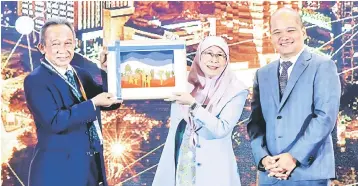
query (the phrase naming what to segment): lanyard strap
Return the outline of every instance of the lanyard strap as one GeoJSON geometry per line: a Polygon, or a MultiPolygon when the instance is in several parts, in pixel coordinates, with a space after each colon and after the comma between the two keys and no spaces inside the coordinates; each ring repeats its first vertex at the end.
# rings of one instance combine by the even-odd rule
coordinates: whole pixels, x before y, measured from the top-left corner
{"type": "MultiPolygon", "coordinates": [[[[41,61],[41,64],[48,69],[55,73],[59,76],[70,86],[72,90],[76,92],[75,94],[80,95],[78,91],[63,75],[58,72],[55,68],[43,61],[41,61]]],[[[78,77],[77,73],[74,68],[71,69],[74,71],[74,75],[77,80],[79,84],[79,88],[82,96],[86,101],[87,99],[87,97],[83,87],[83,85],[81,81],[78,77]]],[[[81,101],[80,98],[76,98],[80,100],[78,101],[81,101]]],[[[75,97],[77,97],[76,95],[75,97]]]]}

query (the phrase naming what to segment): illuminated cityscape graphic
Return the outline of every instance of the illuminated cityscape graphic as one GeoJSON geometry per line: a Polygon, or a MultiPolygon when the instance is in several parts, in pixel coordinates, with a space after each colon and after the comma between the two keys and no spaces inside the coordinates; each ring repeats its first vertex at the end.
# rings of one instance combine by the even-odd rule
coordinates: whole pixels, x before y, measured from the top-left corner
{"type": "MultiPolygon", "coordinates": [[[[23,88],[24,78],[40,64],[41,53],[37,49],[40,29],[46,19],[53,17],[65,17],[74,25],[77,40],[74,59],[72,64],[82,67],[89,71],[97,81],[101,83],[100,72],[97,64],[102,47],[115,40],[142,40],[146,42],[157,39],[186,40],[187,60],[182,62],[190,66],[199,42],[208,35],[217,35],[225,38],[230,48],[231,68],[248,86],[252,86],[252,78],[255,71],[278,57],[270,42],[269,23],[270,15],[279,8],[285,6],[292,7],[300,12],[308,35],[306,44],[312,51],[328,56],[336,62],[342,86],[342,93],[340,111],[334,134],[337,178],[331,184],[338,185],[351,185],[358,184],[358,72],[358,1],[256,1],[197,1],[192,2],[158,1],[1,1],[1,121],[0,125],[1,139],[1,183],[5,186],[11,185],[20,186],[27,185],[28,170],[34,147],[37,141],[36,130],[32,117],[26,105],[23,88]]],[[[125,101],[119,110],[102,112],[103,133],[105,141],[104,150],[106,169],[109,184],[118,186],[151,185],[168,132],[170,104],[161,100],[140,100],[136,101],[125,101]]],[[[257,185],[257,172],[253,159],[246,128],[247,119],[250,113],[249,96],[244,112],[232,135],[234,151],[237,159],[242,185],[257,185]]]]}

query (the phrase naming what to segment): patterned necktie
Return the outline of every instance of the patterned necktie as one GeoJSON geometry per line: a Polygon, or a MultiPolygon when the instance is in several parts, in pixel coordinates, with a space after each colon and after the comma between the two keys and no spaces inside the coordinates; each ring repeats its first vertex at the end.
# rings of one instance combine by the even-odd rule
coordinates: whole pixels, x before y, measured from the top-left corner
{"type": "MultiPolygon", "coordinates": [[[[75,81],[74,75],[72,70],[67,70],[65,74],[67,78],[67,79],[71,84],[77,91],[73,90],[72,91],[76,97],[77,97],[80,101],[82,97],[83,96],[79,94],[78,90],[79,90],[75,81]]],[[[89,126],[89,131],[90,141],[93,142],[95,140],[99,141],[100,140],[97,133],[95,125],[94,125],[93,122],[89,123],[90,127],[89,126]]]]}
{"type": "Polygon", "coordinates": [[[80,101],[82,97],[79,93],[78,90],[79,90],[75,81],[74,75],[72,70],[67,70],[65,74],[67,78],[67,79],[69,82],[77,91],[76,91],[72,89],[71,89],[74,94],[76,97],[76,99],[77,97],[80,101]]]}
{"type": "Polygon", "coordinates": [[[287,84],[288,78],[288,69],[292,64],[292,62],[288,61],[284,61],[286,62],[282,62],[281,65],[282,70],[280,75],[279,78],[280,97],[282,98],[283,94],[287,84]]]}

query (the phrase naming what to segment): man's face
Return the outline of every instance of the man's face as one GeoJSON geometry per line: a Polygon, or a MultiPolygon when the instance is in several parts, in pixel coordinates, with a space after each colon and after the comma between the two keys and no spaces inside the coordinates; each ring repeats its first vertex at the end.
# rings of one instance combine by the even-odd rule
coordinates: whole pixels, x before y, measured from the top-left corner
{"type": "Polygon", "coordinates": [[[282,12],[282,13],[275,15],[271,19],[271,41],[275,49],[277,50],[281,57],[285,58],[289,58],[296,55],[300,52],[304,45],[304,40],[306,37],[306,31],[299,22],[296,16],[289,12],[282,12]]]}
{"type": "Polygon", "coordinates": [[[67,25],[53,25],[48,27],[45,33],[45,44],[44,46],[40,44],[39,46],[40,50],[51,63],[58,67],[63,68],[67,68],[74,56],[74,52],[75,44],[73,32],[71,30],[67,25]]]}

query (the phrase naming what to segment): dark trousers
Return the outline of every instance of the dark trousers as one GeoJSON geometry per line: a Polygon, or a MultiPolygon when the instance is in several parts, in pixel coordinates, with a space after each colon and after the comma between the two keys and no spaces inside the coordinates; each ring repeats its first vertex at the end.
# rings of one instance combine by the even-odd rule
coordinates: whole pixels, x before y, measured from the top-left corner
{"type": "Polygon", "coordinates": [[[323,180],[313,180],[301,181],[297,181],[285,180],[279,181],[273,184],[260,184],[260,186],[330,186],[330,180],[326,179],[321,179],[323,180]]]}
{"type": "Polygon", "coordinates": [[[97,153],[91,156],[90,169],[90,174],[88,177],[87,186],[99,186],[103,185],[104,182],[103,177],[101,165],[100,155],[101,154],[97,153]]]}

